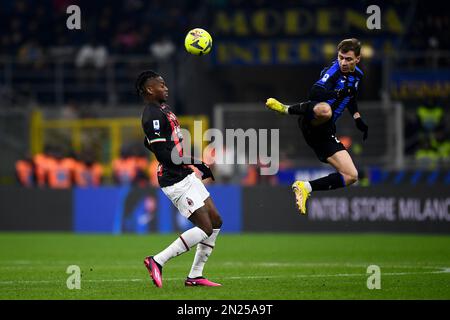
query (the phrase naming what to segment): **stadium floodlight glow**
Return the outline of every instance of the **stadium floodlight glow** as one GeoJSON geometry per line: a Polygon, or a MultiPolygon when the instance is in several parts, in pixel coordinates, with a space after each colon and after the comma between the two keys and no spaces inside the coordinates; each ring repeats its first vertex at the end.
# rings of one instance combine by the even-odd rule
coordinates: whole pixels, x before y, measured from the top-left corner
{"type": "Polygon", "coordinates": [[[375,52],[375,51],[371,45],[369,44],[365,44],[361,49],[361,55],[365,58],[372,58],[374,56],[375,52]]]}

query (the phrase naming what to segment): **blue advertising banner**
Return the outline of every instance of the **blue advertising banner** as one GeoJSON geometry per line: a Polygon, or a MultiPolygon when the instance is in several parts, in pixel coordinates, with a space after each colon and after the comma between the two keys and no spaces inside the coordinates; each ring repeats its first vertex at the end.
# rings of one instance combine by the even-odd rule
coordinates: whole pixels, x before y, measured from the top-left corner
{"type": "Polygon", "coordinates": [[[74,188],[73,193],[74,231],[79,232],[93,232],[120,233],[121,229],[120,227],[123,216],[123,210],[125,199],[129,191],[130,187],[103,187],[99,188],[74,188]]]}
{"type": "MultiPolygon", "coordinates": [[[[73,195],[74,231],[79,232],[91,232],[120,234],[126,232],[142,234],[157,232],[162,233],[181,232],[193,226],[190,222],[178,213],[175,207],[160,189],[121,187],[104,187],[100,188],[74,188],[73,195]]],[[[242,227],[241,206],[241,188],[237,186],[224,186],[216,185],[207,187],[216,206],[224,221],[222,228],[222,232],[240,232],[242,227]]]]}
{"type": "Polygon", "coordinates": [[[292,169],[287,169],[279,170],[277,174],[277,178],[279,183],[283,185],[288,185],[290,186],[293,182],[297,180],[306,181],[314,180],[325,176],[335,171],[331,168],[325,167],[327,168],[314,168],[292,169]]]}

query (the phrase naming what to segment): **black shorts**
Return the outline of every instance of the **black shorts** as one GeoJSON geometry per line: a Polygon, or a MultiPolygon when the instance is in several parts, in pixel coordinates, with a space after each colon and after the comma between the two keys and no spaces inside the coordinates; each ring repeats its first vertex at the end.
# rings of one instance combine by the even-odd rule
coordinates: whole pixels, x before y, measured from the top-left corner
{"type": "Polygon", "coordinates": [[[302,118],[304,119],[299,119],[299,124],[306,142],[313,150],[318,158],[321,162],[328,163],[326,159],[333,155],[337,152],[342,150],[346,150],[343,144],[339,141],[335,135],[336,131],[335,125],[331,120],[321,125],[317,126],[312,126],[309,119],[302,118]]]}

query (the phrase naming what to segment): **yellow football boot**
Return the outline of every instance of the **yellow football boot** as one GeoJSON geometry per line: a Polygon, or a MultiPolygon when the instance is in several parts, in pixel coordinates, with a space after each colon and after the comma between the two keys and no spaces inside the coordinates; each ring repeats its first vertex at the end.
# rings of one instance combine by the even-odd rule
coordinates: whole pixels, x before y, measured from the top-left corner
{"type": "Polygon", "coordinates": [[[267,108],[268,108],[282,114],[288,114],[288,106],[283,104],[277,100],[273,98],[268,98],[266,102],[266,104],[267,108]]]}
{"type": "Polygon", "coordinates": [[[307,189],[304,182],[302,181],[295,181],[292,185],[293,192],[295,193],[297,206],[301,214],[306,214],[306,202],[310,195],[310,193],[307,189]]]}

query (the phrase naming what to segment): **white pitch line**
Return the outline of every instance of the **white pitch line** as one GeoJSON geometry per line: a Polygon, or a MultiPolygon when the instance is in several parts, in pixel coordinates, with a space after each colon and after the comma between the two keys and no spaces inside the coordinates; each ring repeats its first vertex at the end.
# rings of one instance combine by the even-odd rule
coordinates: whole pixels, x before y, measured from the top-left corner
{"type": "Polygon", "coordinates": [[[281,262],[261,262],[257,263],[249,262],[251,263],[239,262],[226,262],[222,265],[233,266],[237,266],[244,267],[242,266],[261,267],[344,267],[367,268],[369,265],[374,264],[378,265],[382,268],[396,268],[429,269],[433,269],[446,268],[439,266],[423,266],[410,264],[406,265],[394,265],[374,262],[370,263],[319,263],[314,263],[304,262],[295,263],[289,262],[285,263],[281,262]]]}
{"type": "MultiPolygon", "coordinates": [[[[286,276],[256,276],[238,277],[240,276],[234,277],[227,277],[222,279],[254,279],[277,278],[296,278],[329,277],[367,277],[367,273],[356,273],[354,274],[309,274],[286,276]]],[[[433,274],[450,273],[450,268],[445,268],[439,271],[417,272],[407,272],[381,273],[382,276],[386,275],[389,276],[395,276],[425,274],[433,274]]],[[[218,276],[217,279],[220,279],[218,276]]]]}
{"type": "MultiPolygon", "coordinates": [[[[364,273],[355,273],[353,274],[304,274],[288,276],[282,275],[251,276],[242,276],[220,277],[215,277],[215,279],[222,280],[232,280],[255,279],[269,279],[292,278],[315,278],[338,277],[365,277],[368,275],[364,273]]],[[[443,268],[437,271],[415,272],[398,272],[382,273],[381,276],[397,276],[412,275],[433,274],[437,274],[450,273],[450,268],[443,268]]],[[[55,283],[64,283],[65,279],[60,280],[16,280],[0,281],[0,285],[12,284],[55,283]]],[[[81,280],[81,282],[135,282],[150,281],[150,278],[144,279],[93,279],[81,280]]],[[[164,281],[181,281],[186,278],[164,278],[164,281]]]]}
{"type": "MultiPolygon", "coordinates": [[[[227,261],[220,264],[226,266],[245,267],[261,267],[265,268],[280,267],[343,267],[366,268],[372,264],[378,265],[382,268],[392,268],[431,269],[446,268],[443,266],[414,265],[414,263],[397,265],[376,262],[376,261],[364,263],[338,263],[334,262],[330,263],[326,262],[285,262],[243,262],[227,261]]],[[[0,261],[0,268],[6,268],[19,265],[27,265],[43,267],[47,266],[50,267],[55,267],[55,265],[62,265],[66,266],[74,264],[80,263],[76,261],[55,261],[50,264],[46,261],[20,260],[7,260],[3,261],[0,261]]],[[[108,268],[118,268],[126,266],[140,266],[140,262],[131,262],[129,263],[108,263],[108,268]]],[[[95,266],[97,263],[82,262],[83,265],[90,265],[95,266]]],[[[170,265],[172,266],[181,266],[184,264],[175,262],[170,265]]]]}

